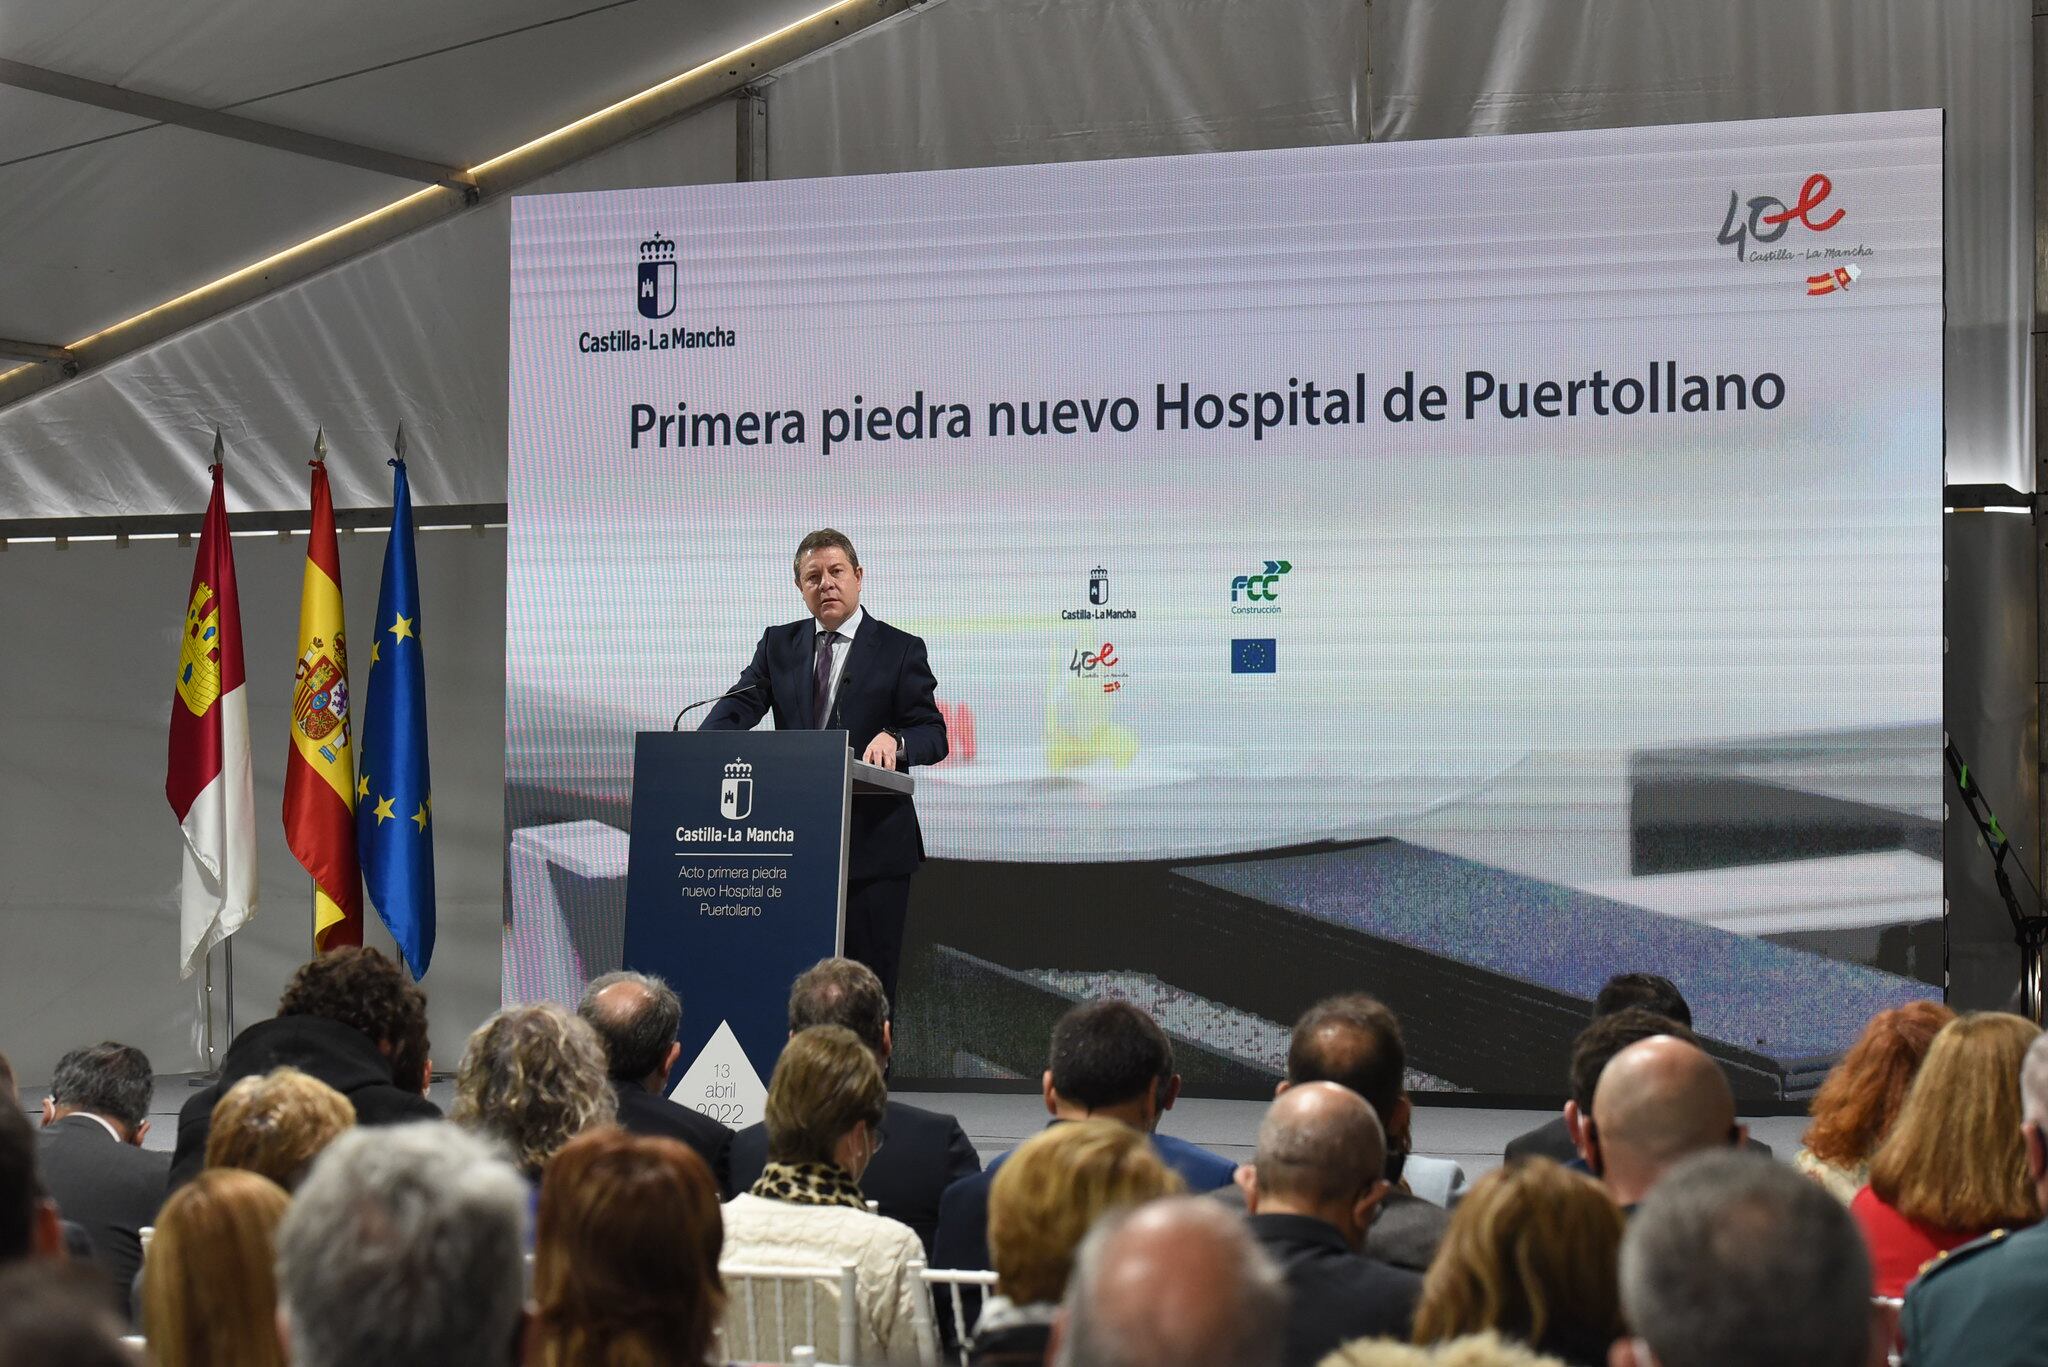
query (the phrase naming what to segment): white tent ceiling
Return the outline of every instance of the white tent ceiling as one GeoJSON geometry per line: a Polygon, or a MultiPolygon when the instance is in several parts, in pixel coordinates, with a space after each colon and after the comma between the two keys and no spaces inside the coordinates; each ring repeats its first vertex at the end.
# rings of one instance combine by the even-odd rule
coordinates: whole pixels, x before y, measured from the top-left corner
{"type": "MultiPolygon", "coordinates": [[[[0,60],[461,169],[472,166],[754,40],[821,7],[822,0],[583,0],[354,0],[338,5],[296,0],[196,0],[159,4],[122,0],[0,0],[0,60]]],[[[0,84],[0,338],[62,346],[413,192],[415,182],[0,84]]]]}

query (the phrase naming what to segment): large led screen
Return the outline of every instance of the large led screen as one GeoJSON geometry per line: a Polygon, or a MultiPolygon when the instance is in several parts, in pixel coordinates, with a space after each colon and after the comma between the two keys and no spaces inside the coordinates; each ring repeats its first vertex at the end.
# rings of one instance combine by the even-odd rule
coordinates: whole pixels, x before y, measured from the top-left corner
{"type": "Polygon", "coordinates": [[[506,996],[565,999],[619,958],[633,735],[732,685],[765,627],[802,616],[790,556],[803,533],[827,525],[850,534],[866,572],[863,606],[928,641],[953,754],[916,778],[929,861],[915,883],[896,1078],[1036,1078],[1048,1022],[1074,999],[1123,994],[1160,1014],[1192,1088],[1255,1094],[1277,1073],[1292,1016],[1325,992],[1363,989],[1393,1002],[1407,1026],[1415,1086],[1537,1096],[1561,1089],[1564,1051],[1608,973],[1657,970],[1679,982],[1702,1032],[1751,1095],[1803,1096],[1873,1010],[1940,991],[1942,116],[1913,112],[532,197],[515,201],[511,247],[506,996]]]}

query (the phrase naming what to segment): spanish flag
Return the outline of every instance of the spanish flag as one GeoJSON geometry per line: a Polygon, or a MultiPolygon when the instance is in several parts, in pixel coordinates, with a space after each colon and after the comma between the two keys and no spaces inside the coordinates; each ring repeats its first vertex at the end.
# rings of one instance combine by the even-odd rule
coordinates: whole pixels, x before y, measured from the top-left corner
{"type": "Polygon", "coordinates": [[[182,828],[180,974],[189,978],[216,943],[237,931],[256,912],[258,871],[246,686],[235,575],[225,504],[220,438],[216,433],[211,493],[189,590],[170,720],[166,796],[182,828]]]}
{"type": "MultiPolygon", "coordinates": [[[[354,805],[356,791],[351,749],[346,637],[334,516],[324,459],[312,461],[310,532],[303,578],[290,738],[284,781],[283,819],[288,846],[315,881],[314,945],[321,952],[362,942],[361,884],[356,851],[354,805]]],[[[316,454],[324,457],[324,436],[316,440],[316,454]]]]}

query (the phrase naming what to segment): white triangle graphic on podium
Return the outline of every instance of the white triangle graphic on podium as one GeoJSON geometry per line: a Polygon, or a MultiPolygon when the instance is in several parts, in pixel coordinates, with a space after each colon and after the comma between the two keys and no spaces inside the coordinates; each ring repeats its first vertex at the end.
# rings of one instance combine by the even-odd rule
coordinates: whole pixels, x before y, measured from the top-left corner
{"type": "Polygon", "coordinates": [[[722,1022],[672,1091],[669,1099],[736,1129],[761,1122],[765,1109],[766,1088],[727,1021],[722,1022]]]}

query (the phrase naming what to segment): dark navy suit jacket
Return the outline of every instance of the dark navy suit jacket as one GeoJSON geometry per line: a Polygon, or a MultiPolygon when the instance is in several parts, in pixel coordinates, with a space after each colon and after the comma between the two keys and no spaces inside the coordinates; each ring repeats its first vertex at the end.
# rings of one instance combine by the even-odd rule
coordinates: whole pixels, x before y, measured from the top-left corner
{"type": "MultiPolygon", "coordinates": [[[[837,694],[825,729],[845,729],[857,755],[883,730],[901,734],[898,768],[939,763],[948,753],[944,720],[935,702],[936,684],[923,639],[893,627],[867,612],[857,629],[840,672],[837,694]]],[[[734,689],[737,695],[717,703],[701,725],[701,730],[749,730],[772,711],[777,730],[812,729],[816,623],[808,617],[766,630],[734,689]]],[[[851,803],[848,882],[910,876],[925,855],[915,809],[909,797],[863,796],[851,803]]]]}

